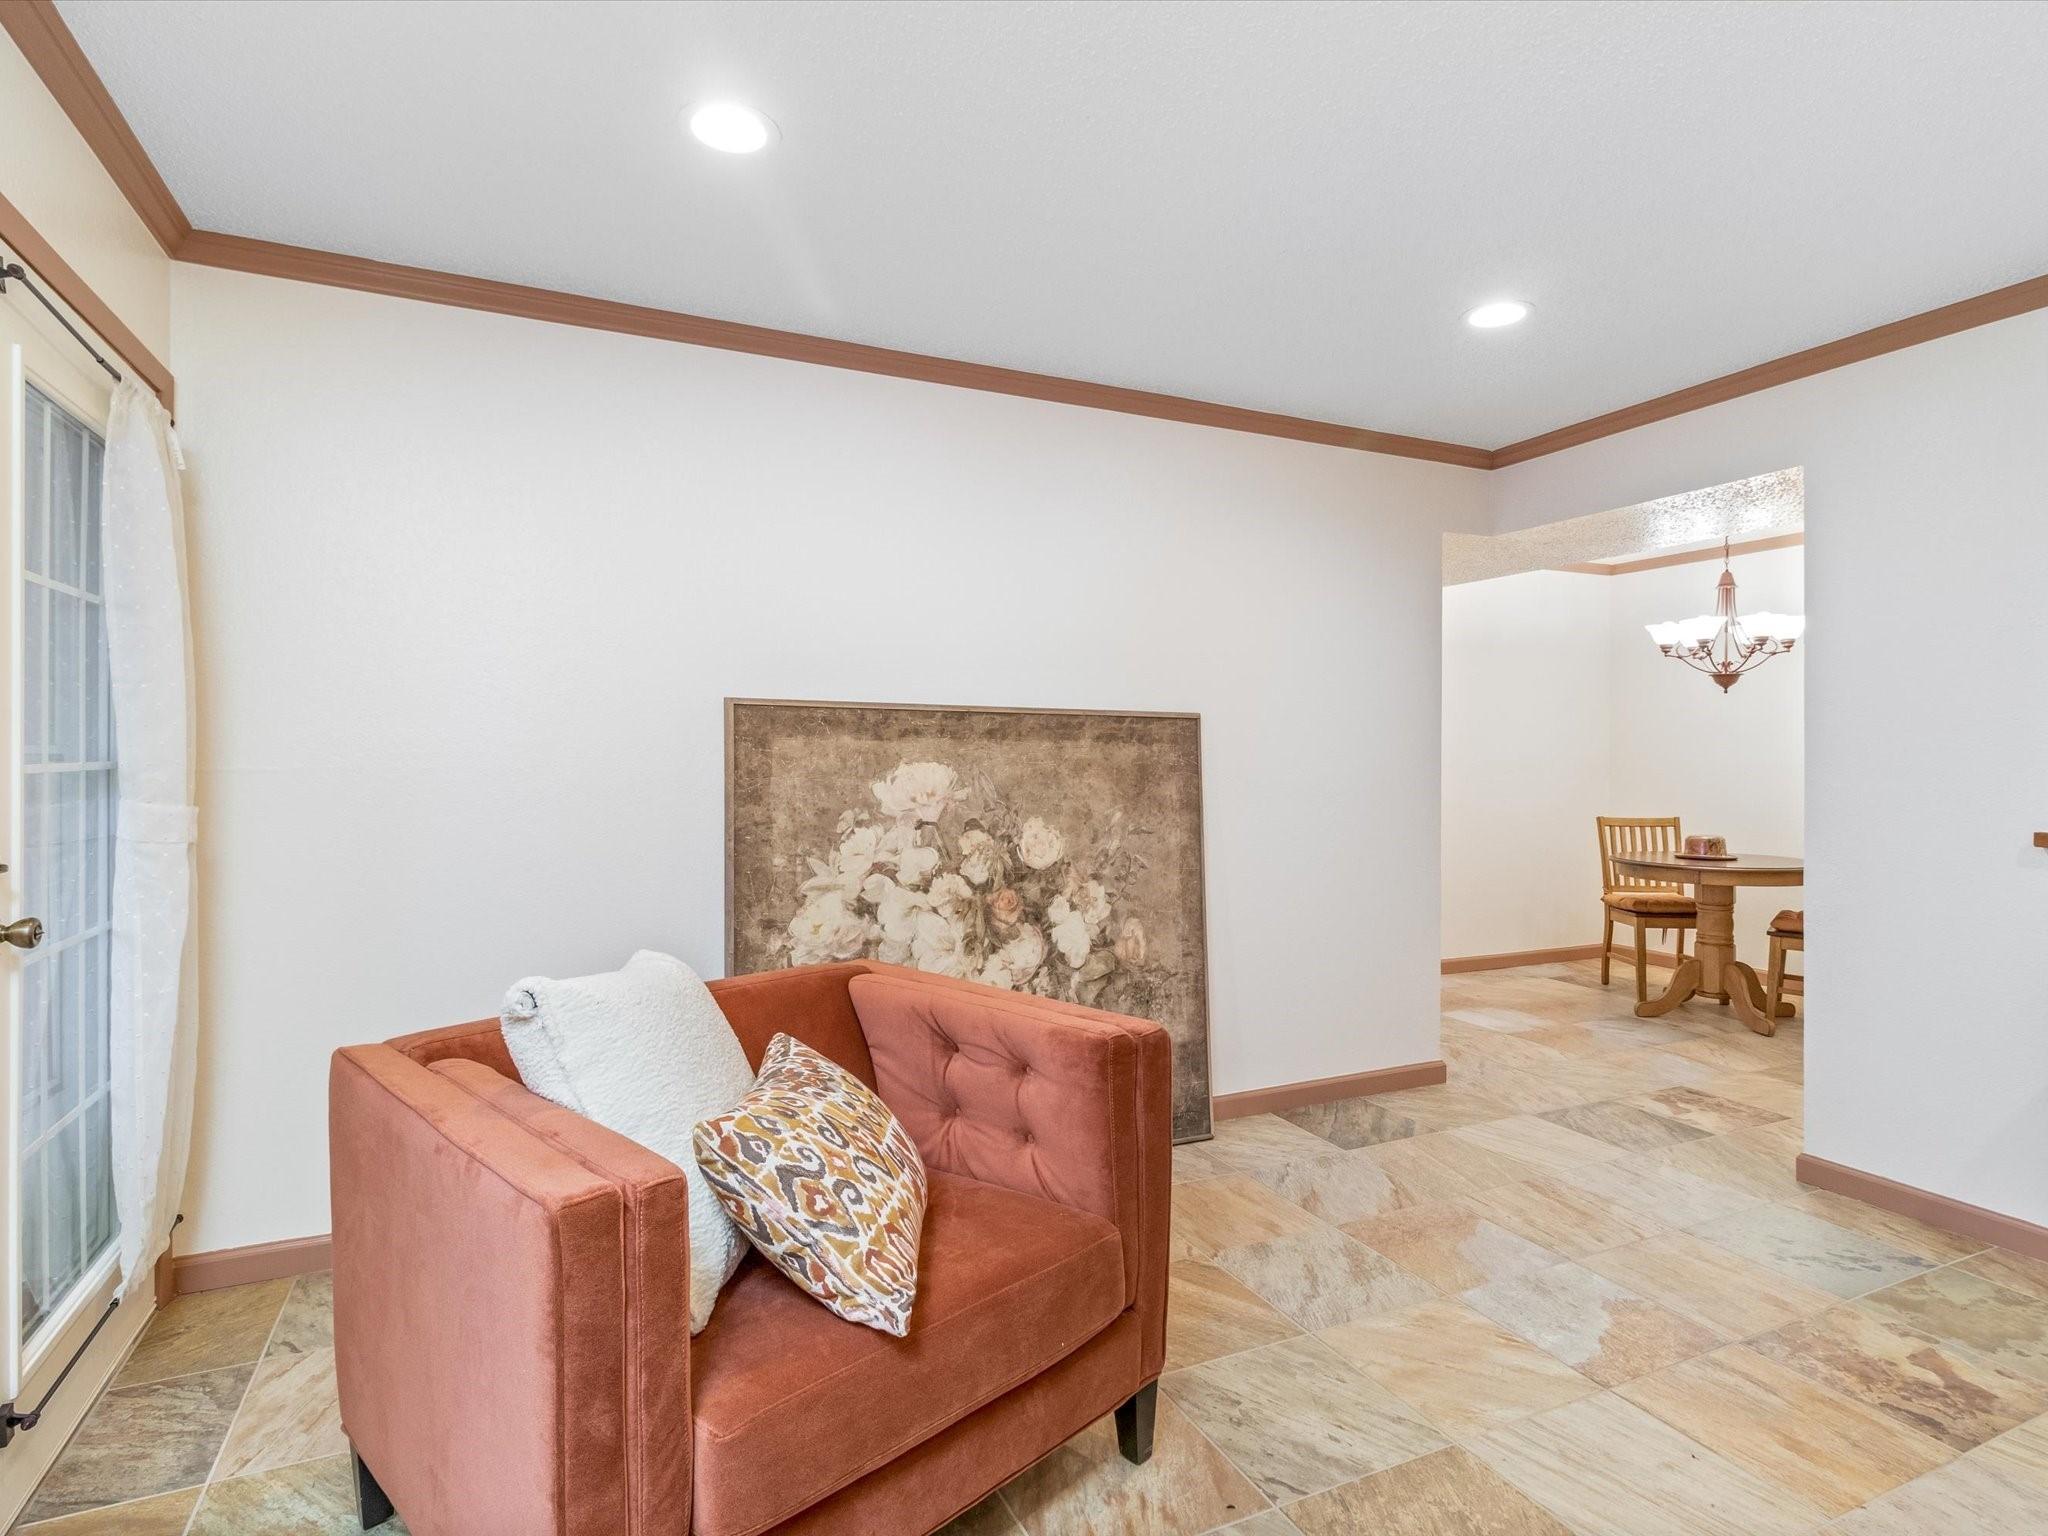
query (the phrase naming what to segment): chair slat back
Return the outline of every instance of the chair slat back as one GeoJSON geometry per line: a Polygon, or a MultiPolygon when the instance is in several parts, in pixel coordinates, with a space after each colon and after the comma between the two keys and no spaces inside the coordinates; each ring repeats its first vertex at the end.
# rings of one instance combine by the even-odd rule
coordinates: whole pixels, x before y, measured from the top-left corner
{"type": "Polygon", "coordinates": [[[1625,890],[1668,892],[1685,890],[1681,884],[1622,874],[1616,867],[1615,860],[1622,857],[1658,857],[1676,854],[1683,846],[1680,817],[1649,818],[1597,817],[1604,893],[1625,890]]]}

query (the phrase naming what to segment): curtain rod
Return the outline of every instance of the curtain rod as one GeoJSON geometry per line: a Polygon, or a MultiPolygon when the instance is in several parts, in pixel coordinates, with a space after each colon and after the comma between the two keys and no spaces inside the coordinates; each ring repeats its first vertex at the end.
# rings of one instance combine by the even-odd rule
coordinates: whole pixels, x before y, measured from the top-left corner
{"type": "Polygon", "coordinates": [[[122,381],[123,375],[70,320],[53,301],[36,287],[21,264],[17,262],[0,266],[0,294],[5,294],[7,280],[18,281],[90,355],[117,382],[122,381]]]}

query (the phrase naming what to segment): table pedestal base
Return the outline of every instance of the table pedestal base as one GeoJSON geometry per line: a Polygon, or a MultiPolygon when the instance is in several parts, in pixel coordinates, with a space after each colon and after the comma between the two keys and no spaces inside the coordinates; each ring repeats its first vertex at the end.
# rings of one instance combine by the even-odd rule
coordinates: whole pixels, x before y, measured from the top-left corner
{"type": "Polygon", "coordinates": [[[1658,1017],[1699,996],[1730,1006],[1752,1032],[1767,1036],[1775,1034],[1777,1017],[1792,1016],[1793,1005],[1781,1001],[1776,1018],[1770,1015],[1764,987],[1753,968],[1735,958],[1733,920],[1735,892],[1732,886],[1700,882],[1695,888],[1698,917],[1695,953],[1679,963],[1664,993],[1637,1006],[1636,1015],[1645,1018],[1658,1017]]]}

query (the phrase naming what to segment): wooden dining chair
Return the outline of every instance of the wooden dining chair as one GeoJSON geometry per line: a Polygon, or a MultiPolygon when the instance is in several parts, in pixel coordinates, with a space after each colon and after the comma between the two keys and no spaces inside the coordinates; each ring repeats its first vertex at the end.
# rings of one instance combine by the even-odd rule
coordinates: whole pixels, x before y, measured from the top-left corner
{"type": "Polygon", "coordinates": [[[1601,948],[1601,984],[1610,984],[1614,926],[1619,921],[1634,929],[1633,959],[1638,1003],[1647,1001],[1647,930],[1677,933],[1676,956],[1684,958],[1686,932],[1697,927],[1697,905],[1684,886],[1625,875],[1616,868],[1616,857],[1676,855],[1683,847],[1680,818],[1597,817],[1603,888],[1603,936],[1601,948]]]}
{"type": "Polygon", "coordinates": [[[1769,946],[1768,1005],[1765,1018],[1773,1023],[1777,1020],[1787,978],[1786,955],[1790,952],[1803,952],[1803,909],[1785,909],[1775,916],[1768,931],[1769,946]]]}

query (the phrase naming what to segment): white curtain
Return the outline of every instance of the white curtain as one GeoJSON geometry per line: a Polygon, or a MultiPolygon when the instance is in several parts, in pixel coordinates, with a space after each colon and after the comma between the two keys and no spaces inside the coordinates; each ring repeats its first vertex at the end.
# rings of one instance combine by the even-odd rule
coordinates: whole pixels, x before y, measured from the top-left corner
{"type": "Polygon", "coordinates": [[[195,944],[192,926],[195,831],[192,677],[179,451],[166,413],[153,395],[129,378],[115,389],[107,435],[103,508],[105,615],[117,751],[117,823],[112,887],[111,1050],[112,1159],[120,1227],[120,1259],[124,1289],[132,1293],[146,1285],[176,1216],[189,1152],[195,1065],[195,944]]]}

